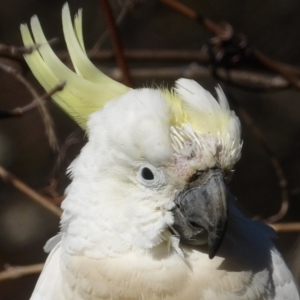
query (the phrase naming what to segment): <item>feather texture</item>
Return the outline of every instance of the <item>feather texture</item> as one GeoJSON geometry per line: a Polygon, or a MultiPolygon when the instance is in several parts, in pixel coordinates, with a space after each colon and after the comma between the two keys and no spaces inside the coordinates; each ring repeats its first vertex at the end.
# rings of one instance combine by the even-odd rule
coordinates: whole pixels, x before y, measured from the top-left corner
{"type": "MultiPolygon", "coordinates": [[[[91,63],[84,48],[81,10],[75,17],[73,26],[67,3],[62,12],[64,34],[69,53],[76,73],[67,68],[57,57],[47,42],[37,17],[31,19],[31,34],[27,25],[20,26],[25,46],[39,44],[38,50],[24,56],[37,79],[48,92],[61,80],[67,80],[66,88],[53,96],[54,100],[60,106],[88,132],[88,142],[68,169],[72,181],[66,192],[66,197],[62,204],[61,232],[46,244],[45,249],[51,251],[31,299],[36,300],[95,300],[99,299],[138,300],[299,300],[298,292],[292,276],[271,240],[273,233],[269,228],[257,222],[245,218],[232,203],[228,194],[227,229],[216,257],[209,259],[207,245],[196,246],[181,244],[178,235],[173,234],[175,200],[177,196],[191,186],[194,176],[218,168],[220,175],[232,169],[240,157],[241,147],[239,120],[231,110],[223,91],[217,87],[218,102],[212,95],[193,80],[179,79],[173,89],[130,89],[108,78],[91,63]],[[152,176],[145,176],[145,171],[152,176]]],[[[202,209],[203,215],[211,213],[202,209]]]]}
{"type": "Polygon", "coordinates": [[[37,17],[35,15],[31,20],[31,28],[34,39],[34,42],[27,25],[21,25],[21,30],[23,41],[25,46],[40,45],[38,49],[31,54],[25,55],[25,59],[35,76],[47,92],[56,86],[62,80],[66,80],[67,84],[63,90],[54,94],[52,97],[56,103],[82,127],[86,129],[86,123],[90,114],[95,111],[102,108],[109,100],[116,98],[128,91],[130,89],[123,85],[112,80],[96,69],[88,59],[84,50],[82,34],[79,28],[81,25],[81,14],[79,13],[75,20],[77,36],[75,33],[70,16],[68,5],[65,4],[62,12],[64,33],[68,48],[75,70],[79,72],[79,75],[73,72],[62,63],[52,50],[45,37],[37,17]]]}

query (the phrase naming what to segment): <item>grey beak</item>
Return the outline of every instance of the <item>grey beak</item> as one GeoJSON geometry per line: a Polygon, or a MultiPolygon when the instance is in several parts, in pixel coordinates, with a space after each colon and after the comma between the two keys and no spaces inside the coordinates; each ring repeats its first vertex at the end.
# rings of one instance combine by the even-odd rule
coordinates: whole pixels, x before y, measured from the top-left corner
{"type": "Polygon", "coordinates": [[[221,171],[217,169],[211,169],[206,172],[195,176],[195,178],[178,196],[175,200],[176,207],[173,209],[174,215],[174,229],[180,236],[180,240],[185,243],[197,245],[208,244],[208,250],[209,258],[212,259],[216,254],[220,246],[226,230],[227,216],[227,188],[224,182],[223,175],[221,171]]]}

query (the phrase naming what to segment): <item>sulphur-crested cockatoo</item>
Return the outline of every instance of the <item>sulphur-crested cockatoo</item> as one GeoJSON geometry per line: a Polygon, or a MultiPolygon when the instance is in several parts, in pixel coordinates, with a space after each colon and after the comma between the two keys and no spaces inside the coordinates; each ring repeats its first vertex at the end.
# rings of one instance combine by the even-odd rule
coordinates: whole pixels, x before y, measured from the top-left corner
{"type": "Polygon", "coordinates": [[[81,10],[72,23],[68,6],[64,5],[62,13],[64,36],[76,74],[68,68],[55,56],[44,35],[36,16],[31,19],[31,33],[26,25],[20,25],[25,46],[38,44],[39,48],[25,58],[34,75],[47,92],[61,80],[66,80],[65,88],[53,96],[55,102],[87,131],[88,141],[78,157],[69,168],[72,181],[66,192],[66,197],[62,205],[61,232],[49,241],[46,247],[50,254],[32,296],[32,300],[126,299],[229,300],[299,300],[297,289],[290,272],[270,239],[273,233],[267,227],[245,218],[235,207],[226,182],[240,156],[241,147],[239,119],[229,108],[226,98],[221,89],[217,87],[218,101],[193,80],[179,79],[172,90],[147,88],[131,89],[105,76],[89,60],[85,51],[81,28],[81,10]]]}

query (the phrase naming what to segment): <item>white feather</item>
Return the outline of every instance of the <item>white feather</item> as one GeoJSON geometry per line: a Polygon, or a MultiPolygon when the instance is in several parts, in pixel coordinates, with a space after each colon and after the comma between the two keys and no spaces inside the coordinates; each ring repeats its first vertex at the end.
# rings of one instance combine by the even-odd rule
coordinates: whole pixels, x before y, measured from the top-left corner
{"type": "Polygon", "coordinates": [[[73,26],[67,3],[62,12],[64,34],[70,56],[77,74],[66,67],[57,57],[47,42],[37,17],[31,19],[32,36],[27,25],[20,26],[24,43],[28,47],[34,44],[33,37],[39,48],[24,57],[36,77],[47,91],[54,87],[60,78],[68,81],[63,90],[53,95],[55,101],[85,129],[88,117],[88,142],[68,170],[72,181],[66,192],[66,197],[62,205],[61,232],[46,244],[45,249],[51,251],[31,299],[36,300],[94,300],[99,299],[122,300],[186,300],[299,300],[299,295],[292,277],[283,260],[271,241],[272,231],[265,226],[247,219],[229,201],[227,230],[217,255],[212,261],[208,258],[206,246],[189,246],[181,244],[177,236],[173,236],[168,229],[173,228],[174,222],[172,211],[175,197],[188,186],[192,176],[211,168],[219,168],[230,171],[241,156],[240,121],[230,109],[226,98],[221,89],[217,88],[218,102],[212,95],[193,80],[179,79],[172,91],[147,89],[132,90],[108,78],[91,63],[86,55],[81,26],[82,16],[80,11],[75,18],[73,26]],[[145,169],[151,176],[143,176],[145,169]]]}
{"type": "Polygon", "coordinates": [[[32,295],[30,299],[33,300],[52,300],[54,299],[59,300],[63,300],[67,299],[63,296],[62,285],[62,281],[63,275],[61,272],[60,263],[61,265],[61,248],[59,242],[52,250],[46,261],[44,268],[39,278],[32,295]]]}
{"type": "MultiPolygon", "coordinates": [[[[72,182],[66,192],[66,198],[62,205],[64,211],[61,221],[61,233],[46,245],[47,250],[56,245],[52,250],[31,299],[36,300],[92,300],[101,299],[196,300],[300,300],[292,277],[270,239],[274,232],[265,226],[247,219],[230,202],[228,209],[228,228],[218,254],[213,260],[209,259],[205,248],[182,245],[168,230],[174,223],[172,211],[176,194],[185,187],[188,179],[195,171],[216,165],[218,158],[216,154],[218,143],[222,143],[228,153],[224,155],[229,166],[236,157],[233,151],[239,151],[239,137],[229,135],[226,139],[218,135],[198,134],[188,123],[181,127],[170,127],[170,110],[162,92],[149,89],[131,91],[118,99],[110,102],[100,111],[94,113],[89,120],[88,142],[70,168],[72,182]],[[153,180],[144,182],[140,172],[145,166],[155,174],[153,180]]],[[[186,86],[199,90],[206,99],[199,105],[192,99],[189,104],[212,113],[216,110],[225,110],[230,114],[224,99],[219,104],[193,82],[179,81],[186,86]]],[[[232,135],[240,133],[237,122],[233,120],[232,135]]]]}

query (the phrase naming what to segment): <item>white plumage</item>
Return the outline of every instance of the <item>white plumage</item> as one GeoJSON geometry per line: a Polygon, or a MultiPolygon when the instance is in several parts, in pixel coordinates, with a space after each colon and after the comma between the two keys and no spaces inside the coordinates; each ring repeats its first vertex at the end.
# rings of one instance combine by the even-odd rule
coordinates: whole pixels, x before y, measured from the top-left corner
{"type": "MultiPolygon", "coordinates": [[[[91,76],[99,72],[86,60],[80,27],[81,13],[75,20],[75,35],[66,5],[63,12],[65,36],[70,32],[67,42],[69,48],[73,46],[71,56],[78,75],[61,66],[48,45],[26,58],[35,75],[47,90],[59,79],[67,79],[67,90],[56,96],[55,100],[83,126],[91,108],[80,115],[80,105],[84,108],[92,96],[91,105],[95,105],[98,96],[101,103],[89,118],[87,128],[88,142],[69,169],[72,182],[66,192],[66,198],[62,205],[61,233],[49,241],[45,247],[51,252],[31,298],[37,300],[155,299],[174,300],[298,300],[299,295],[291,274],[271,240],[273,231],[263,224],[247,219],[236,209],[222,180],[240,157],[241,145],[239,120],[230,109],[222,89],[217,89],[218,101],[193,80],[179,79],[173,91],[148,89],[133,90],[117,85],[116,90],[108,77],[102,78],[116,94],[106,93],[101,101],[101,75],[91,76]],[[187,235],[185,225],[176,224],[176,208],[191,230],[197,229],[197,235],[187,235]],[[182,207],[189,208],[189,201],[184,205],[186,199],[195,200],[195,208],[190,216],[182,207]],[[86,89],[92,88],[87,95],[78,89],[89,79],[86,89]],[[227,216],[219,222],[206,225],[206,220],[214,222],[214,217],[227,216]],[[200,221],[195,225],[190,218],[194,212],[200,221]],[[38,68],[35,60],[40,61],[42,68],[38,68]],[[198,209],[198,204],[209,209],[198,209]],[[225,212],[218,210],[224,206],[225,212]]],[[[34,18],[32,28],[36,42],[45,42],[38,20],[34,18]]],[[[33,41],[27,27],[23,25],[22,32],[25,44],[29,45],[33,41]]]]}

